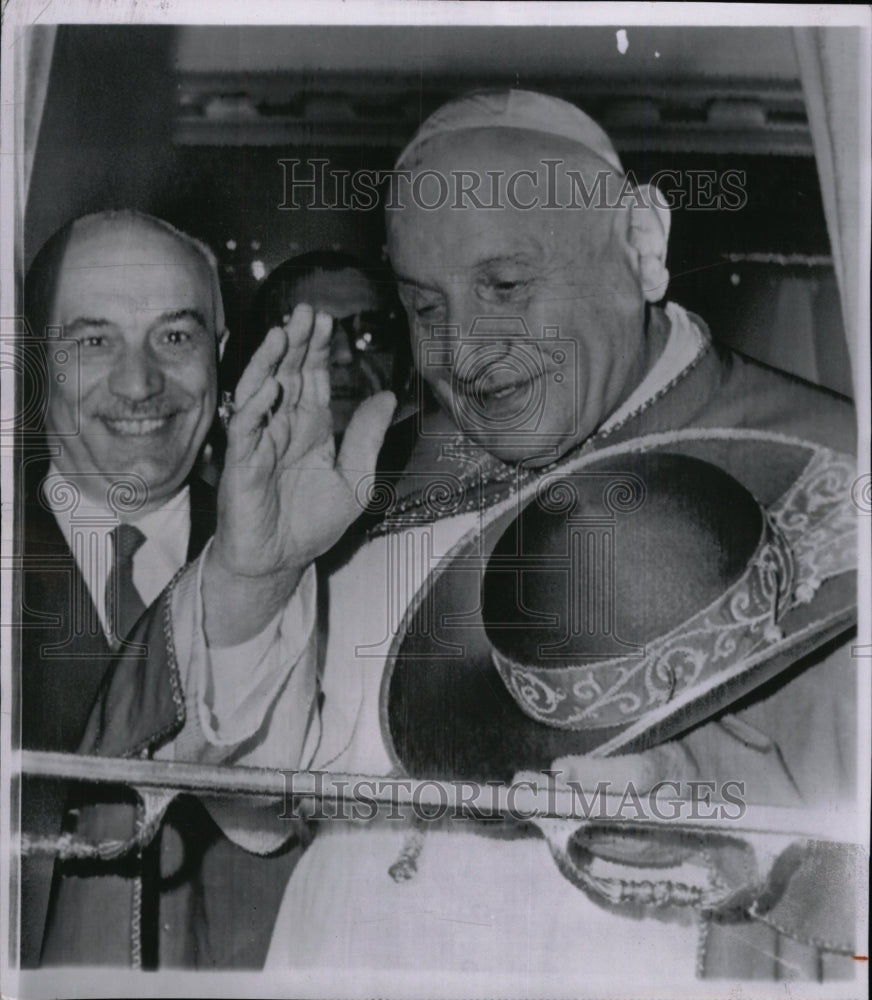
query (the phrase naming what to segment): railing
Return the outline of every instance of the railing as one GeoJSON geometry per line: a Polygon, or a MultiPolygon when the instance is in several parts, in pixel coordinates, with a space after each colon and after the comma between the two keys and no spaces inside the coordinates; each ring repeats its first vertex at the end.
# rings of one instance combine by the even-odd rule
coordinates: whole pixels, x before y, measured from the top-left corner
{"type": "Polygon", "coordinates": [[[785,836],[848,843],[856,841],[856,831],[834,822],[832,813],[807,809],[744,803],[739,817],[727,819],[715,809],[684,810],[675,819],[648,811],[623,817],[620,794],[598,791],[589,793],[581,803],[575,791],[556,785],[533,787],[525,783],[511,785],[321,772],[85,756],[23,750],[12,758],[13,768],[27,775],[86,782],[126,784],[137,790],[170,790],[180,793],[254,796],[281,799],[286,807],[304,800],[327,800],[339,803],[357,801],[354,787],[366,782],[366,801],[398,807],[413,807],[426,817],[428,810],[450,810],[452,815],[523,815],[525,819],[572,819],[584,822],[688,830],[785,836]]]}

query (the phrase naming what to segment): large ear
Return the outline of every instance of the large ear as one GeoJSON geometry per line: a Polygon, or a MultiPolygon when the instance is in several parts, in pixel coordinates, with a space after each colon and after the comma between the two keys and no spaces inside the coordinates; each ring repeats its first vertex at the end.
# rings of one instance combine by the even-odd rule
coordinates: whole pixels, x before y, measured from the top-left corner
{"type": "Polygon", "coordinates": [[[665,295],[670,276],[666,265],[666,261],[670,223],[670,211],[663,195],[655,186],[645,184],[635,189],[636,196],[630,209],[629,242],[637,252],[641,284],[646,302],[657,302],[665,295]]]}

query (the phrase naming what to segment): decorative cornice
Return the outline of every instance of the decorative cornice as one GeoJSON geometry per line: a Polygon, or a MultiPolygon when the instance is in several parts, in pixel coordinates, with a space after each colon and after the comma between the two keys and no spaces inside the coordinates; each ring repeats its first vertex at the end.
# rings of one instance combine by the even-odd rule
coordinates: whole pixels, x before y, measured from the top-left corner
{"type": "MultiPolygon", "coordinates": [[[[386,75],[333,73],[307,74],[268,72],[257,74],[180,74],[175,139],[179,145],[256,145],[401,147],[428,113],[460,92],[480,86],[517,85],[515,79],[429,78],[422,94],[420,77],[407,74],[386,75]]],[[[619,150],[640,150],[809,156],[813,153],[801,85],[791,81],[711,79],[658,82],[593,78],[576,81],[526,80],[524,85],[553,92],[581,106],[605,127],[619,150]]]]}

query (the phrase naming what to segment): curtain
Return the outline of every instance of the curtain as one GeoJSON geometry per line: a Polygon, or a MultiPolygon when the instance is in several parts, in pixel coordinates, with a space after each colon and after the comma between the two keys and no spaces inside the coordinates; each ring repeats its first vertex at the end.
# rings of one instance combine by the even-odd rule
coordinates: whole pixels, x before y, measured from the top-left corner
{"type": "Polygon", "coordinates": [[[22,153],[19,183],[19,203],[22,216],[28,195],[35,151],[47,93],[57,27],[48,25],[25,28],[23,50],[24,56],[19,73],[17,93],[24,96],[24,114],[18,118],[19,125],[18,148],[22,153]]]}
{"type": "Polygon", "coordinates": [[[851,359],[855,401],[863,400],[865,374],[869,367],[868,330],[859,328],[863,317],[868,317],[868,244],[863,245],[864,230],[869,217],[869,96],[867,89],[865,34],[859,27],[818,28],[793,28],[794,41],[801,73],[839,291],[848,347],[851,359]]]}

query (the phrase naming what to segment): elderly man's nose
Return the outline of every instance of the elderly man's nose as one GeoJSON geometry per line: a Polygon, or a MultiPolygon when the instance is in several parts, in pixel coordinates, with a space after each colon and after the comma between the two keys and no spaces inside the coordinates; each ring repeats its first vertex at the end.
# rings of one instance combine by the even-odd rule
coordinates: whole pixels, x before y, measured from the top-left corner
{"type": "Polygon", "coordinates": [[[495,311],[481,312],[476,316],[468,330],[468,336],[482,340],[496,340],[508,342],[529,340],[531,335],[530,331],[523,317],[516,314],[510,315],[495,311]]]}
{"type": "Polygon", "coordinates": [[[348,335],[341,325],[337,323],[334,326],[331,342],[331,348],[330,357],[331,365],[339,367],[346,366],[352,364],[354,360],[354,353],[348,335]]]}
{"type": "Polygon", "coordinates": [[[144,400],[162,392],[165,384],[164,372],[148,350],[139,349],[125,352],[114,366],[109,377],[109,388],[115,395],[134,400],[144,400]]]}
{"type": "Polygon", "coordinates": [[[488,339],[500,339],[511,340],[518,336],[518,326],[520,321],[517,311],[508,310],[504,304],[485,301],[472,289],[459,289],[446,298],[445,321],[450,328],[455,329],[461,338],[488,339]]]}

